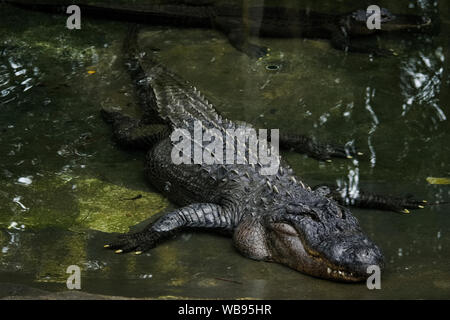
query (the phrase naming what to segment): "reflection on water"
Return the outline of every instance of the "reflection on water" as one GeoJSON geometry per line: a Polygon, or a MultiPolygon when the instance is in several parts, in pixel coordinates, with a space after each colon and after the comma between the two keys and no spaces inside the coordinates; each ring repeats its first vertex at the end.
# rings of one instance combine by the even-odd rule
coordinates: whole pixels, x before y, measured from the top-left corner
{"type": "Polygon", "coordinates": [[[26,92],[34,86],[39,78],[40,71],[38,67],[34,66],[33,61],[30,57],[23,57],[19,48],[9,47],[9,43],[7,42],[3,44],[3,48],[0,53],[0,106],[10,103],[17,99],[21,92],[26,92]]]}
{"type": "Polygon", "coordinates": [[[428,54],[424,52],[418,52],[418,56],[410,58],[402,62],[401,84],[402,93],[405,101],[402,107],[403,111],[401,116],[405,116],[412,106],[420,108],[427,107],[432,107],[435,115],[430,118],[434,122],[448,120],[440,105],[439,95],[441,90],[445,58],[442,47],[437,47],[434,53],[428,54]]]}
{"type": "MultiPolygon", "coordinates": [[[[118,257],[100,249],[112,231],[126,231],[127,227],[168,208],[167,201],[151,190],[142,176],[143,154],[122,151],[111,141],[109,128],[100,119],[98,112],[102,104],[134,109],[134,99],[129,79],[120,62],[120,48],[127,26],[117,23],[86,21],[82,33],[70,33],[60,28],[60,19],[43,14],[29,13],[28,22],[21,22],[18,9],[2,6],[0,25],[9,32],[0,34],[0,281],[16,281],[52,290],[64,290],[66,265],[76,264],[82,266],[85,282],[83,291],[130,296],[163,296],[291,298],[450,298],[448,262],[450,247],[448,206],[432,206],[408,216],[384,212],[353,210],[363,228],[383,248],[387,263],[381,292],[369,292],[364,285],[349,286],[312,278],[276,264],[260,263],[241,257],[233,248],[229,239],[205,234],[189,234],[163,244],[142,257],[127,255],[118,257]],[[138,195],[143,197],[133,201],[121,201],[138,195]]],[[[146,32],[149,45],[162,61],[207,94],[225,117],[253,122],[257,126],[310,134],[364,152],[363,157],[320,163],[293,153],[283,154],[299,175],[311,185],[334,181],[350,202],[362,190],[399,195],[413,194],[431,202],[450,200],[449,186],[427,184],[426,176],[450,177],[449,154],[448,106],[450,102],[448,26],[438,36],[422,35],[413,40],[379,39],[402,53],[398,57],[378,58],[360,54],[345,54],[330,48],[327,41],[295,39],[259,39],[272,48],[270,57],[256,62],[235,51],[219,33],[209,30],[197,30],[149,28],[146,32]]],[[[418,1],[417,5],[429,15],[436,14],[438,1],[418,1]]],[[[354,6],[328,1],[322,10],[344,9],[354,6]]],[[[392,11],[410,10],[411,1],[397,1],[392,11]]],[[[441,19],[450,19],[449,4],[440,2],[441,19]]]]}
{"type": "Polygon", "coordinates": [[[367,142],[370,152],[370,158],[371,168],[375,167],[376,161],[376,154],[375,149],[372,143],[372,139],[375,132],[379,123],[378,117],[374,111],[371,106],[371,101],[375,96],[375,94],[376,90],[369,87],[367,87],[366,90],[365,107],[368,112],[369,112],[371,119],[371,124],[370,129],[368,133],[368,137],[367,142]]]}

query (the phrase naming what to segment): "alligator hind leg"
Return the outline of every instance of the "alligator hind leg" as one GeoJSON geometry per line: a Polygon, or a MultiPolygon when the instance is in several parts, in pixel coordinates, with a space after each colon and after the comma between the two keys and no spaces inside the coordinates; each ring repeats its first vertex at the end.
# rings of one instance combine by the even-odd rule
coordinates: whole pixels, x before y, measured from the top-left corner
{"type": "Polygon", "coordinates": [[[160,242],[176,232],[180,231],[187,228],[210,228],[221,229],[225,231],[231,231],[233,224],[231,220],[231,216],[226,214],[224,209],[219,205],[207,203],[196,203],[168,213],[149,225],[142,232],[124,234],[119,236],[117,240],[103,247],[115,250],[116,253],[124,253],[134,251],[137,255],[154,247],[160,242]]]}
{"type": "Polygon", "coordinates": [[[115,139],[121,146],[142,149],[147,149],[157,142],[169,136],[170,131],[168,125],[158,124],[149,124],[141,120],[136,119],[117,111],[105,109],[100,110],[102,115],[106,122],[111,123],[113,127],[113,134],[115,139]]]}
{"type": "Polygon", "coordinates": [[[418,209],[423,209],[427,203],[427,201],[416,200],[411,197],[398,197],[387,195],[383,195],[362,191],[360,190],[356,196],[349,195],[349,192],[342,192],[337,186],[321,185],[316,187],[313,189],[331,197],[343,206],[348,205],[363,208],[381,210],[392,211],[400,213],[410,213],[409,210],[418,209]]]}
{"type": "Polygon", "coordinates": [[[302,135],[280,134],[280,147],[287,150],[290,149],[300,153],[303,153],[313,158],[324,161],[330,161],[331,157],[342,158],[351,158],[357,155],[362,155],[362,153],[351,150],[344,147],[323,143],[317,141],[313,138],[302,135]]]}

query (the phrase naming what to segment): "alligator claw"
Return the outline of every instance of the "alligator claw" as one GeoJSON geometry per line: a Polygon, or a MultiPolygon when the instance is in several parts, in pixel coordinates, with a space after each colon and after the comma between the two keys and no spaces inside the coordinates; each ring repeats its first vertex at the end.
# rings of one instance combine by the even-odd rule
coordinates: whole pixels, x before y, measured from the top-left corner
{"type": "Polygon", "coordinates": [[[243,50],[249,57],[254,58],[258,58],[259,61],[259,59],[269,55],[269,48],[249,43],[250,44],[247,44],[243,50]]]}
{"type": "Polygon", "coordinates": [[[401,204],[400,205],[402,209],[398,210],[399,212],[408,214],[411,213],[410,210],[420,209],[424,209],[427,202],[426,200],[422,201],[415,200],[410,198],[405,198],[407,199],[403,199],[401,204]]]}
{"type": "Polygon", "coordinates": [[[373,51],[373,54],[376,56],[383,57],[387,57],[398,56],[398,53],[391,49],[387,50],[388,49],[384,49],[378,48],[373,51]]]}
{"type": "Polygon", "coordinates": [[[116,241],[113,242],[104,246],[104,248],[113,250],[116,254],[133,252],[137,255],[141,254],[146,251],[154,247],[157,239],[158,239],[158,235],[156,232],[145,230],[137,233],[133,233],[123,234],[118,236],[116,241]]]}
{"type": "Polygon", "coordinates": [[[364,155],[360,152],[355,152],[344,147],[327,144],[322,144],[313,142],[314,145],[311,156],[315,158],[319,158],[325,159],[328,163],[331,157],[332,158],[354,159],[357,156],[364,155]]]}

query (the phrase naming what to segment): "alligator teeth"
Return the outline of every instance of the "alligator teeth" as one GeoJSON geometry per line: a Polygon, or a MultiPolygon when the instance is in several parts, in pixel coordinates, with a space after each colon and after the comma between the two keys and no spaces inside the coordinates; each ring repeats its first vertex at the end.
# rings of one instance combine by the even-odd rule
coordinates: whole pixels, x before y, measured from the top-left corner
{"type": "Polygon", "coordinates": [[[276,186],[275,184],[273,187],[273,190],[277,193],[279,193],[279,191],[277,187],[276,186]]]}
{"type": "Polygon", "coordinates": [[[329,274],[340,275],[338,276],[349,277],[349,276],[353,277],[353,273],[350,272],[350,273],[344,271],[338,270],[333,270],[328,267],[327,269],[327,273],[329,274]]]}

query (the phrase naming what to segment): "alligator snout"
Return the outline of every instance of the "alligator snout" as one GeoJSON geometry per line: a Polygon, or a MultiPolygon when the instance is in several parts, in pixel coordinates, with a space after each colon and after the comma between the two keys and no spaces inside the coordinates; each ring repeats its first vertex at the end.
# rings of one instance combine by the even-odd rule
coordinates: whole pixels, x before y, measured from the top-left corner
{"type": "Polygon", "coordinates": [[[366,279],[371,274],[369,267],[376,266],[382,269],[384,266],[383,256],[377,245],[370,240],[363,234],[352,235],[337,237],[328,248],[322,248],[323,252],[328,252],[327,258],[329,265],[327,268],[327,274],[332,278],[338,280],[344,280],[357,281],[366,279]]]}

